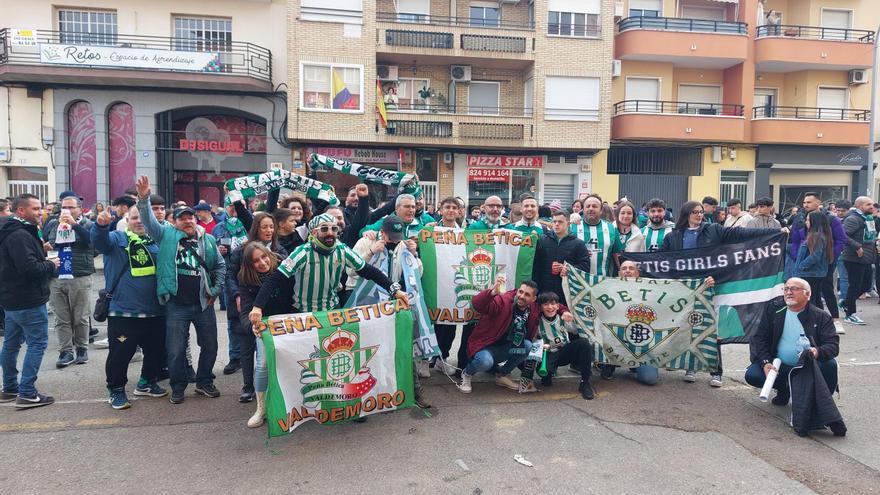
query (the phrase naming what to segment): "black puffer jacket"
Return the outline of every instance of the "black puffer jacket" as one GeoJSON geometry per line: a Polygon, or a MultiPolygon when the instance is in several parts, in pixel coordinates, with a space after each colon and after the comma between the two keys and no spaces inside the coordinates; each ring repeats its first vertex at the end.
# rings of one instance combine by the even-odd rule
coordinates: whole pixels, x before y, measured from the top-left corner
{"type": "MultiPolygon", "coordinates": [[[[699,228],[697,239],[697,247],[701,247],[725,244],[731,244],[743,242],[749,239],[779,233],[779,229],[741,228],[727,228],[717,224],[713,224],[703,223],[699,228]]],[[[683,231],[675,228],[664,237],[660,251],[675,251],[683,249],[683,231]]]]}
{"type": "Polygon", "coordinates": [[[533,265],[533,280],[538,284],[539,292],[552,291],[558,295],[563,303],[565,302],[561,276],[553,274],[551,268],[553,262],[567,262],[579,270],[590,272],[590,257],[585,243],[571,233],[559,241],[554,232],[543,234],[538,242],[533,265]]]}
{"type": "Polygon", "coordinates": [[[0,307],[9,310],[21,310],[35,307],[46,303],[49,298],[49,280],[57,274],[54,264],[46,259],[46,255],[38,235],[36,226],[16,219],[8,219],[0,229],[0,307]]]}
{"type": "MultiPolygon", "coordinates": [[[[227,263],[227,273],[225,286],[227,301],[227,319],[231,320],[238,317],[238,312],[235,302],[235,297],[240,294],[240,288],[238,280],[238,275],[241,268],[243,252],[247,242],[234,250],[229,255],[229,259],[227,263]]],[[[273,251],[277,255],[279,263],[288,257],[288,252],[278,243],[273,251]]],[[[245,315],[251,310],[249,308],[245,315]]]]}
{"type": "Polygon", "coordinates": [[[808,353],[803,353],[798,364],[791,372],[789,376],[789,381],[792,405],[791,422],[793,428],[799,435],[804,436],[811,430],[831,425],[833,430],[838,429],[846,430],[842,416],[833,399],[832,395],[834,391],[830,391],[816,360],[808,353]]]}
{"type": "MultiPolygon", "coordinates": [[[[787,307],[781,297],[767,304],[758,328],[750,339],[751,362],[771,362],[777,355],[777,348],[783,332],[787,307]]],[[[818,351],[818,360],[824,362],[836,357],[839,352],[839,337],[836,333],[831,315],[809,303],[805,309],[798,314],[798,318],[802,325],[806,336],[818,351]]]]}

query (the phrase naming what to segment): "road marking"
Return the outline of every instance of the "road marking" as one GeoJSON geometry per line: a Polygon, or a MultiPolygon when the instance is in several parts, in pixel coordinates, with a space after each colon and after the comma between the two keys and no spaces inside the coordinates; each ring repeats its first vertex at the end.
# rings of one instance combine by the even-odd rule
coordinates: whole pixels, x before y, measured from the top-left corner
{"type": "Polygon", "coordinates": [[[66,427],[70,423],[63,421],[53,421],[51,422],[16,423],[8,424],[0,424],[0,432],[36,430],[49,429],[58,429],[66,427]]]}
{"type": "Polygon", "coordinates": [[[75,426],[106,426],[119,424],[121,420],[118,418],[107,417],[109,418],[103,418],[85,419],[78,422],[75,426]]]}

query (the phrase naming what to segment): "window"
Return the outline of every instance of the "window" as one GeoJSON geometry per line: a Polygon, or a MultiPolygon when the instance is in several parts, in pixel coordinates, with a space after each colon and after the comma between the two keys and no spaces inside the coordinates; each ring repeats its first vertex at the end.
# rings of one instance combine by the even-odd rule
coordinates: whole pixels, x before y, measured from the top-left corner
{"type": "Polygon", "coordinates": [[[573,77],[547,76],[545,83],[545,120],[583,120],[587,121],[598,120],[599,114],[599,78],[593,77],[573,77]]]}
{"type": "Polygon", "coordinates": [[[427,102],[419,93],[423,88],[430,88],[430,80],[424,79],[400,78],[398,84],[398,109],[403,110],[413,110],[428,111],[427,102]]]}
{"type": "Polygon", "coordinates": [[[549,12],[548,23],[548,34],[552,35],[578,37],[594,37],[598,36],[600,32],[599,21],[599,16],[595,14],[572,13],[566,12],[549,12]]]}
{"type": "Polygon", "coordinates": [[[402,22],[423,23],[429,22],[430,14],[430,0],[399,0],[397,3],[397,19],[402,22]]]}
{"type": "Polygon", "coordinates": [[[847,88],[823,87],[819,87],[817,93],[817,107],[819,108],[817,117],[821,119],[838,120],[843,120],[846,116],[847,112],[841,111],[835,111],[832,109],[837,109],[844,110],[848,108],[847,88]]]}
{"type": "Polygon", "coordinates": [[[363,111],[361,92],[363,81],[363,66],[357,66],[326,64],[309,64],[303,63],[301,67],[301,109],[315,109],[329,111],[363,111]]]}
{"type": "MultiPolygon", "coordinates": [[[[307,21],[329,22],[353,24],[363,24],[363,4],[362,0],[301,0],[300,19],[307,21]]],[[[400,7],[397,12],[408,12],[400,7]]]]}
{"type": "Polygon", "coordinates": [[[750,172],[726,171],[721,171],[720,183],[720,187],[719,191],[720,195],[719,200],[725,205],[728,200],[732,198],[737,198],[741,200],[746,204],[752,203],[752,197],[749,186],[750,172]]]}
{"type": "Polygon", "coordinates": [[[530,78],[525,81],[524,86],[524,110],[523,115],[530,118],[533,114],[534,79],[530,78]]]}
{"type": "Polygon", "coordinates": [[[468,113],[480,115],[500,115],[500,82],[487,82],[473,81],[469,84],[468,95],[468,113]]]}
{"type": "Polygon", "coordinates": [[[99,45],[114,45],[117,41],[117,12],[101,11],[59,10],[59,20],[60,42],[65,43],[99,45]]]}
{"type": "Polygon", "coordinates": [[[827,9],[822,9],[821,24],[823,28],[830,28],[827,30],[822,30],[822,38],[827,39],[837,39],[841,40],[848,39],[850,35],[848,30],[852,28],[852,11],[847,10],[827,9]]]}
{"type": "Polygon", "coordinates": [[[232,34],[231,19],[208,18],[175,17],[174,22],[175,49],[179,50],[192,51],[219,51],[226,52],[231,51],[232,34]]]}
{"type": "Polygon", "coordinates": [[[629,7],[629,16],[634,17],[659,17],[662,11],[662,0],[630,0],[629,7]]]}
{"type": "Polygon", "coordinates": [[[498,7],[479,6],[471,5],[470,8],[470,25],[473,26],[498,27],[500,23],[500,11],[498,7]]]}
{"type": "Polygon", "coordinates": [[[600,33],[599,15],[601,11],[600,0],[548,0],[548,34],[558,36],[583,37],[597,37],[600,33]]]}
{"type": "Polygon", "coordinates": [[[712,115],[721,114],[719,105],[722,103],[722,91],[721,86],[699,85],[689,85],[681,84],[679,88],[678,101],[680,102],[679,107],[679,113],[687,113],[703,115],[712,115]]]}
{"type": "Polygon", "coordinates": [[[655,78],[627,77],[625,83],[625,99],[629,103],[626,103],[623,110],[627,112],[657,112],[661,111],[660,96],[660,80],[655,78]]]}

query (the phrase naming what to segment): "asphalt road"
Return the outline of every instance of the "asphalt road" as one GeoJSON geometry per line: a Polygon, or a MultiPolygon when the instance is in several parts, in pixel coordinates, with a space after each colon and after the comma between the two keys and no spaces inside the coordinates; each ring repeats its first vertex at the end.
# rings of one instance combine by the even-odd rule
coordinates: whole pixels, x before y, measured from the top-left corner
{"type": "MultiPolygon", "coordinates": [[[[165,399],[135,399],[130,410],[113,411],[107,403],[103,369],[107,351],[90,349],[90,363],[56,370],[57,346],[53,330],[38,381],[39,390],[56,396],[56,405],[22,412],[0,403],[0,440],[4,456],[0,476],[0,493],[52,493],[71,490],[80,493],[272,493],[301,492],[505,494],[522,492],[649,494],[880,493],[880,428],[875,416],[880,407],[880,307],[876,298],[860,303],[868,327],[850,327],[842,339],[839,404],[850,431],[845,439],[818,432],[809,438],[797,438],[788,424],[789,408],[758,402],[756,390],[743,384],[743,372],[748,363],[747,345],[724,346],[725,381],[722,389],[709,388],[707,375],[699,375],[695,385],[682,382],[682,372],[661,372],[661,382],[655,387],[640,386],[631,374],[620,370],[611,382],[593,378],[598,397],[590,402],[580,399],[574,376],[557,379],[551,389],[523,396],[496,387],[487,374],[470,395],[461,394],[447,377],[436,374],[425,382],[427,395],[434,407],[426,413],[418,409],[374,416],[366,423],[335,426],[304,425],[288,436],[267,441],[264,429],[249,429],[245,424],[255,405],[237,403],[241,374],[225,376],[225,315],[219,313],[221,349],[215,368],[222,396],[214,400],[195,395],[190,386],[185,404],[174,406],[165,399]],[[535,465],[527,468],[513,460],[518,453],[535,465]]],[[[138,362],[130,368],[130,391],[141,367],[138,362]]]]}

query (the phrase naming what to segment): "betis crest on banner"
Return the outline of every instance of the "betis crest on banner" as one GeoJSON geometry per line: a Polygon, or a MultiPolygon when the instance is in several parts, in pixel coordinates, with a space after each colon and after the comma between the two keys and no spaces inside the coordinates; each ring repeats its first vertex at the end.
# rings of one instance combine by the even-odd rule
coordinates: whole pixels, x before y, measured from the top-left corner
{"type": "Polygon", "coordinates": [[[269,437],[283,435],[311,420],[324,424],[335,424],[381,412],[409,407],[414,404],[412,373],[412,319],[409,306],[396,300],[387,300],[372,305],[315,313],[304,313],[272,316],[263,320],[267,329],[261,334],[266,350],[269,378],[269,386],[266,397],[269,437]]]}
{"type": "Polygon", "coordinates": [[[713,371],[717,368],[716,319],[711,290],[700,280],[627,279],[593,276],[569,266],[569,275],[563,282],[567,300],[580,328],[584,330],[597,348],[597,361],[619,366],[632,367],[643,365],[673,369],[684,369],[713,371]]]}
{"type": "Polygon", "coordinates": [[[423,268],[422,282],[426,303],[432,320],[437,323],[446,324],[466,323],[478,318],[471,306],[471,299],[479,292],[491,287],[497,275],[504,273],[512,285],[532,278],[533,261],[538,236],[507,229],[481,230],[469,230],[436,226],[428,226],[419,231],[417,240],[423,268]]]}

